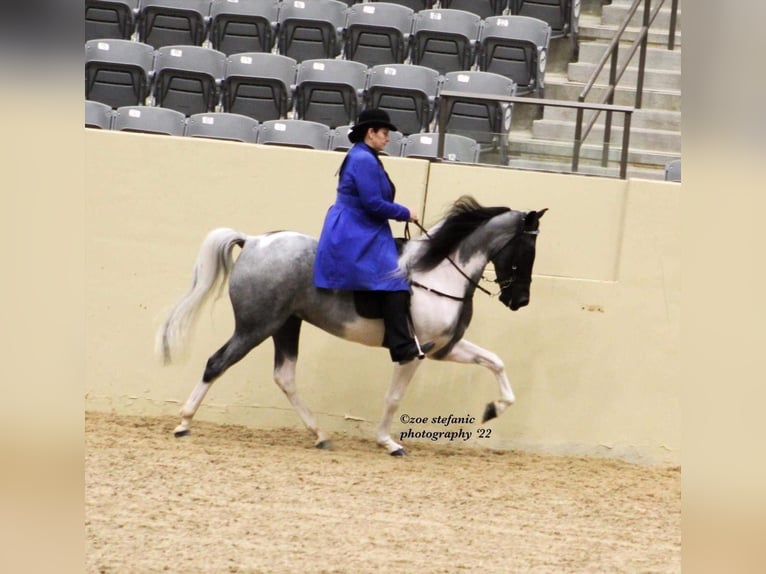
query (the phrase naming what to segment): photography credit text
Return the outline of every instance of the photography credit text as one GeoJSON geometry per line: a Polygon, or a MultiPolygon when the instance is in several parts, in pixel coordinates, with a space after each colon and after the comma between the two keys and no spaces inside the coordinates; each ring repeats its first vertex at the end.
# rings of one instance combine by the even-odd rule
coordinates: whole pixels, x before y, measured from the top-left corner
{"type": "MultiPolygon", "coordinates": [[[[428,439],[432,441],[445,440],[453,441],[458,440],[469,441],[475,432],[465,429],[463,425],[476,424],[476,418],[470,415],[458,416],[451,414],[445,416],[441,415],[432,417],[413,416],[405,413],[400,416],[400,423],[411,425],[442,425],[446,430],[417,429],[412,426],[399,433],[400,440],[411,438],[418,439],[428,439]]],[[[477,438],[489,438],[492,431],[486,428],[479,428],[475,430],[477,438]]]]}

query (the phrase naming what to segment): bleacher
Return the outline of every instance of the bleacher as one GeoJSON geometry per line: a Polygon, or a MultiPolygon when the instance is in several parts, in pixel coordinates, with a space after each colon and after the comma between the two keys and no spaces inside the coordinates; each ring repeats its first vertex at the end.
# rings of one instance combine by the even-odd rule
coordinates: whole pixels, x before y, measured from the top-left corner
{"type": "MultiPolygon", "coordinates": [[[[93,127],[178,135],[177,115],[149,112],[150,108],[168,109],[184,115],[182,135],[261,143],[261,130],[283,129],[273,145],[304,145],[308,139],[314,149],[346,150],[334,143],[334,132],[352,123],[362,109],[374,106],[386,109],[407,137],[438,132],[439,95],[442,89],[470,91],[469,85],[493,94],[545,97],[546,70],[557,67],[550,62],[552,52],[569,61],[578,50],[554,48],[553,42],[578,42],[580,2],[569,0],[418,1],[260,0],[85,0],[85,95],[93,127]],[[327,135],[318,136],[316,123],[327,127],[327,135]],[[96,107],[94,102],[111,107],[111,113],[96,107]]],[[[448,112],[448,133],[470,138],[478,151],[474,162],[534,169],[534,164],[524,164],[526,141],[518,137],[544,124],[537,112],[514,114],[514,104],[452,104],[448,112]]],[[[391,146],[403,156],[406,146],[391,146]]]]}

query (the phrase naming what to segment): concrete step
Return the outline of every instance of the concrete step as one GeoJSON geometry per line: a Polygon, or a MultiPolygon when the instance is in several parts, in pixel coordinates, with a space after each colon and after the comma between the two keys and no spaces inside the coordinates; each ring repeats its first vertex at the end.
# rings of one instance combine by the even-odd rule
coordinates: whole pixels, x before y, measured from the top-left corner
{"type": "MultiPolygon", "coordinates": [[[[600,40],[608,42],[612,39],[617,29],[616,25],[606,25],[601,23],[600,18],[590,15],[581,15],[579,25],[579,37],[583,40],[600,40]]],[[[658,46],[667,45],[669,32],[660,28],[652,27],[648,34],[648,44],[658,46]]],[[[627,27],[620,41],[629,42],[633,41],[640,35],[640,27],[627,27]]],[[[677,29],[675,37],[675,46],[680,47],[682,43],[682,36],[681,31],[677,29]]]]}
{"type": "MultiPolygon", "coordinates": [[[[649,109],[638,109],[632,114],[631,123],[632,129],[640,129],[661,130],[677,132],[681,133],[681,112],[649,109]]],[[[553,121],[576,122],[576,110],[547,106],[544,111],[544,119],[553,121]]],[[[623,126],[624,114],[613,113],[612,118],[612,126],[623,126]]],[[[606,118],[606,113],[602,112],[596,121],[596,125],[604,125],[606,118]]],[[[584,116],[584,122],[589,121],[595,111],[585,111],[584,116]]]]}
{"type": "MultiPolygon", "coordinates": [[[[564,75],[546,73],[545,97],[551,99],[577,101],[579,96],[585,84],[571,81],[564,75]]],[[[655,109],[671,111],[681,111],[681,90],[663,90],[649,89],[645,86],[642,98],[642,107],[648,109],[655,109]]],[[[635,106],[635,85],[617,84],[614,101],[615,105],[635,106]]],[[[588,94],[587,101],[592,102],[600,101],[606,92],[606,87],[595,85],[588,94]]]]}
{"type": "MultiPolygon", "coordinates": [[[[571,162],[573,151],[573,141],[546,140],[534,138],[531,132],[525,131],[512,131],[509,135],[509,149],[511,156],[517,159],[560,159],[566,162],[571,162]]],[[[628,161],[631,166],[648,168],[663,169],[666,163],[681,156],[679,151],[661,151],[654,149],[642,149],[634,146],[631,140],[631,145],[628,155],[628,161]]],[[[597,139],[584,143],[581,150],[581,160],[600,160],[604,145],[597,139]]],[[[621,153],[621,139],[611,141],[609,156],[609,162],[619,162],[621,153]]]]}
{"type": "MultiPolygon", "coordinates": [[[[613,2],[612,4],[603,6],[601,17],[601,23],[607,25],[619,27],[626,17],[633,2],[627,2],[623,3],[613,2]]],[[[666,0],[654,21],[651,27],[669,31],[670,26],[671,12],[671,4],[670,0],[666,0]]],[[[638,27],[643,26],[643,11],[644,6],[642,3],[631,20],[629,26],[638,27]]],[[[681,11],[680,6],[677,13],[676,26],[677,31],[681,29],[681,11]]],[[[650,13],[654,13],[657,1],[653,1],[650,9],[650,13]]]]}
{"type": "MultiPolygon", "coordinates": [[[[681,70],[672,70],[652,69],[647,67],[644,71],[644,87],[649,88],[676,91],[681,91],[681,70]]],[[[569,63],[568,70],[568,78],[572,81],[584,84],[588,82],[596,68],[595,64],[580,62],[569,63]]],[[[638,60],[636,59],[625,71],[620,80],[618,85],[636,87],[638,74],[638,60]]],[[[608,85],[610,70],[606,65],[597,76],[596,84],[608,85]]]]}
{"type": "MultiPolygon", "coordinates": [[[[571,161],[520,159],[511,158],[507,164],[511,167],[525,170],[563,173],[572,173],[571,166],[571,161]]],[[[603,167],[597,162],[587,161],[579,163],[577,174],[593,175],[611,177],[619,177],[619,164],[603,167]]],[[[648,168],[628,166],[627,171],[627,178],[633,179],[664,180],[665,174],[664,168],[648,168]]]]}
{"type": "MultiPolygon", "coordinates": [[[[646,67],[649,69],[675,71],[680,71],[682,67],[682,56],[680,48],[669,50],[665,47],[648,47],[646,55],[646,67]]],[[[578,62],[584,63],[597,64],[608,48],[608,43],[602,42],[580,42],[578,62]]],[[[630,45],[626,43],[621,43],[618,52],[618,66],[622,65],[627,58],[630,45]]],[[[631,65],[638,65],[640,51],[637,51],[632,58],[631,65]]],[[[611,59],[605,65],[608,69],[611,59]]]]}
{"type": "MultiPolygon", "coordinates": [[[[650,129],[632,128],[630,135],[630,148],[653,150],[681,154],[681,132],[650,129]]],[[[543,119],[534,122],[532,131],[535,138],[549,140],[572,141],[575,133],[575,124],[571,122],[549,120],[543,119]]],[[[603,140],[604,129],[603,125],[595,124],[591,130],[586,141],[597,143],[603,140]]],[[[622,126],[612,126],[611,135],[611,141],[616,145],[620,145],[622,141],[622,126]]]]}

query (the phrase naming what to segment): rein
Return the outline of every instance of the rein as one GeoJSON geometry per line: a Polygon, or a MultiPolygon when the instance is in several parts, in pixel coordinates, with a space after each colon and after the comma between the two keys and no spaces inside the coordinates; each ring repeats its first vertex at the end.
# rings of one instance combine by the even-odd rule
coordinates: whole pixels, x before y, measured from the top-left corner
{"type": "MultiPolygon", "coordinates": [[[[446,259],[467,281],[475,287],[489,296],[492,297],[492,293],[483,287],[469,276],[453,261],[451,257],[447,256],[446,259]]],[[[444,293],[411,280],[412,285],[426,290],[447,298],[459,301],[465,301],[466,297],[459,297],[447,294],[444,293]]],[[[427,230],[417,221],[413,221],[414,225],[420,229],[427,238],[431,239],[431,237],[427,230]]],[[[405,223],[405,229],[404,234],[406,239],[410,239],[409,222],[405,223]]]]}

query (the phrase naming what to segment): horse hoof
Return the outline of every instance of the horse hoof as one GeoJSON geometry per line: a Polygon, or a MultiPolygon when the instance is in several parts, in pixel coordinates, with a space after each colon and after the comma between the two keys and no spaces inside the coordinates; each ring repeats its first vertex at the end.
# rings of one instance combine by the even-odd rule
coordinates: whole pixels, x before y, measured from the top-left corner
{"type": "Polygon", "coordinates": [[[190,430],[188,429],[184,429],[182,430],[178,430],[174,431],[174,435],[177,439],[178,438],[186,436],[190,434],[190,430]]]}
{"type": "Polygon", "coordinates": [[[315,444],[316,448],[326,450],[332,449],[332,442],[329,440],[322,440],[315,444]]]}
{"type": "Polygon", "coordinates": [[[492,419],[497,417],[497,413],[495,405],[493,402],[490,402],[485,409],[482,420],[482,424],[492,419]]]}
{"type": "Polygon", "coordinates": [[[402,457],[406,455],[406,451],[402,448],[400,448],[390,453],[391,456],[398,457],[402,457]]]}

